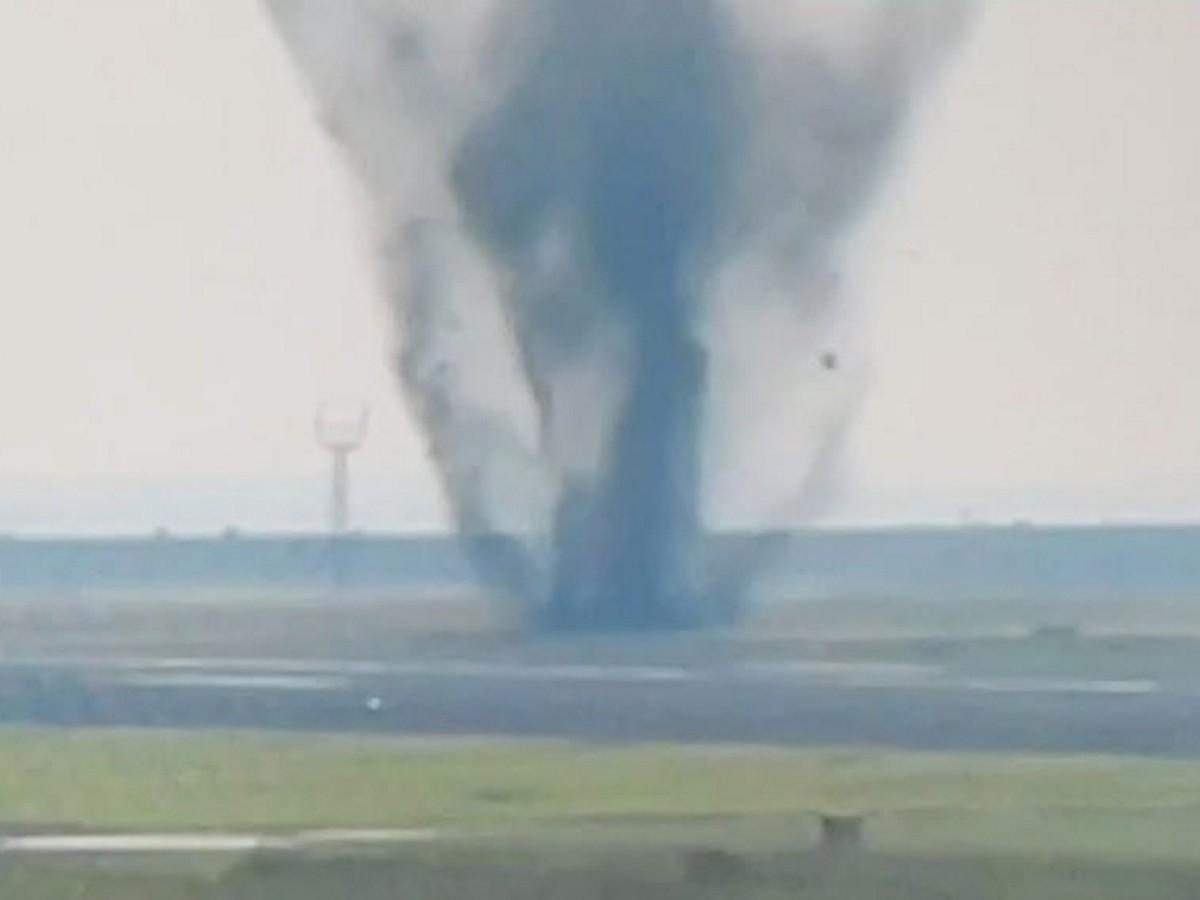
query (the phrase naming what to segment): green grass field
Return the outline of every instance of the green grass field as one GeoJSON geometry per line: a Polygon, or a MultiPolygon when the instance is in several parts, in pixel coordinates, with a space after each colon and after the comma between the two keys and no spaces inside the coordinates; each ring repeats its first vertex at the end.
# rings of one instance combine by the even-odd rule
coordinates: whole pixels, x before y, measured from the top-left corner
{"type": "MultiPolygon", "coordinates": [[[[851,750],[805,750],[734,747],[593,745],[551,742],[178,732],[2,730],[0,734],[0,820],[10,831],[57,827],[107,829],[284,829],[308,827],[478,827],[551,823],[805,816],[817,812],[864,812],[874,817],[882,839],[895,824],[888,846],[904,849],[913,841],[937,850],[946,841],[962,844],[981,827],[990,846],[997,816],[1023,823],[1008,842],[1042,844],[1029,828],[1084,818],[1100,824],[1115,816],[1161,820],[1172,828],[1200,815],[1200,763],[1084,757],[951,756],[851,750]]],[[[1082,847],[1105,830],[1070,828],[1056,839],[1082,847]]]]}
{"type": "Polygon", "coordinates": [[[567,858],[509,849],[448,848],[438,852],[412,851],[392,855],[283,860],[261,857],[247,860],[218,875],[173,876],[162,872],[20,864],[0,870],[0,893],[21,900],[357,900],[627,900],[985,900],[1195,900],[1200,881],[1194,868],[1176,865],[1137,866],[1063,860],[1048,862],[990,857],[928,858],[874,854],[845,858],[806,854],[729,857],[735,862],[718,872],[692,867],[686,854],[596,851],[567,858]]]}
{"type": "Polygon", "coordinates": [[[0,856],[0,897],[159,900],[230,900],[234,898],[531,897],[1071,898],[1200,897],[1195,835],[1200,834],[1200,764],[1119,759],[920,755],[851,750],[804,751],[755,748],[581,745],[549,742],[463,741],[204,733],[0,730],[0,829],[9,834],[79,829],[113,831],[216,829],[283,831],[317,827],[434,827],[445,834],[443,843],[369,851],[223,858],[220,865],[132,858],[114,862],[0,856]],[[866,846],[848,854],[829,854],[817,846],[817,813],[865,813],[866,846]]]}

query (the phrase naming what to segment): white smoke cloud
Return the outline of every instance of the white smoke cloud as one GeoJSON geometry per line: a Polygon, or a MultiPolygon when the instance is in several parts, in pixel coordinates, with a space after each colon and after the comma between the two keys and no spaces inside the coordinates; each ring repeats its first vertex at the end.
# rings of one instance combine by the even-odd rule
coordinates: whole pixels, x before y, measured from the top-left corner
{"type": "Polygon", "coordinates": [[[814,504],[828,489],[842,435],[862,389],[864,369],[840,338],[840,250],[887,172],[910,100],[963,31],[970,8],[957,0],[896,0],[848,3],[757,0],[467,0],[450,5],[404,0],[266,0],[316,98],[321,118],[346,152],[367,193],[382,238],[384,286],[398,314],[399,369],[464,532],[481,536],[479,563],[502,588],[587,625],[675,624],[705,616],[704,605],[734,600],[710,597],[697,564],[702,503],[736,487],[711,476],[748,464],[793,468],[796,504],[814,504]],[[781,446],[762,425],[798,404],[807,425],[800,447],[781,446]],[[548,554],[538,553],[538,535],[551,538],[548,554]]]}

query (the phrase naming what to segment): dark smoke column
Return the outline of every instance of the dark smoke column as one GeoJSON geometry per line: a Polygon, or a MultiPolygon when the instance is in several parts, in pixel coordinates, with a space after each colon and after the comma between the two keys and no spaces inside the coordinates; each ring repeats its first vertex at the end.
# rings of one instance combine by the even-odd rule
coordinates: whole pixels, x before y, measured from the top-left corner
{"type": "MultiPolygon", "coordinates": [[[[322,106],[322,115],[367,189],[381,239],[384,287],[398,322],[396,366],[466,547],[493,592],[520,601],[529,619],[552,629],[617,631],[691,627],[727,619],[737,611],[762,556],[758,551],[715,566],[704,554],[702,440],[736,431],[726,410],[713,410],[711,387],[737,385],[752,368],[754,390],[789,396],[801,371],[769,356],[756,339],[764,321],[800,346],[811,344],[839,310],[835,290],[839,244],[868,205],[884,172],[911,98],[924,75],[961,32],[967,8],[960,0],[777,0],[265,0],[322,106]]],[[[841,408],[803,423],[814,451],[796,479],[807,497],[817,494],[849,413],[841,408]]]]}
{"type": "Polygon", "coordinates": [[[700,625],[705,618],[697,569],[701,536],[697,499],[700,487],[696,439],[705,384],[702,353],[692,341],[682,341],[675,347],[654,346],[645,351],[656,363],[638,362],[627,406],[622,412],[604,479],[596,489],[569,488],[560,499],[555,519],[555,562],[551,594],[542,619],[549,628],[573,630],[650,630],[700,625]],[[671,365],[670,378],[658,378],[658,366],[671,365]]]}
{"type": "MultiPolygon", "coordinates": [[[[471,229],[500,265],[516,273],[515,302],[531,378],[542,396],[553,391],[555,349],[588,341],[598,321],[614,326],[625,347],[624,395],[600,467],[585,484],[565,484],[556,513],[551,591],[543,616],[549,626],[567,628],[639,629],[684,626],[699,615],[695,562],[700,534],[698,445],[705,386],[704,354],[696,335],[700,266],[731,195],[740,132],[733,48],[727,44],[728,27],[705,0],[544,0],[517,12],[521,22],[537,22],[540,41],[524,62],[507,96],[468,136],[457,154],[453,184],[471,229]],[[551,238],[563,243],[565,282],[578,296],[546,296],[531,285],[539,243],[551,238]],[[547,324],[557,308],[582,302],[596,307],[570,321],[547,324]]],[[[588,409],[547,409],[543,416],[587,417],[588,409]]]]}

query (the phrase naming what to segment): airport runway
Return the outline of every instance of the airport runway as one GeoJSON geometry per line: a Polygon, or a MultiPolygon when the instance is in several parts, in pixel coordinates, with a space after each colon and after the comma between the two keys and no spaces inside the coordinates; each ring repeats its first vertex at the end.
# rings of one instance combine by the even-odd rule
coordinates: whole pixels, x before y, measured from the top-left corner
{"type": "Polygon", "coordinates": [[[721,742],[797,745],[864,745],[950,751],[1088,752],[1200,758],[1200,693],[1146,681],[1054,681],[1020,678],[956,680],[934,667],[801,661],[711,668],[699,665],[612,665],[441,660],[398,665],[364,662],[259,660],[29,659],[0,662],[0,723],[69,726],[248,728],[432,735],[484,735],[622,741],[721,742]]]}

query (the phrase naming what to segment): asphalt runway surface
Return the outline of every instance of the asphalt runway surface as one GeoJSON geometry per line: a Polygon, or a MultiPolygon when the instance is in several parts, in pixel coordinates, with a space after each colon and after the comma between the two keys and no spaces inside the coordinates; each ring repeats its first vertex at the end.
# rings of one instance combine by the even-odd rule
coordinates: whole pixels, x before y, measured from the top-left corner
{"type": "Polygon", "coordinates": [[[0,663],[0,725],[205,728],[256,728],[328,732],[534,737],[625,742],[643,741],[872,746],[947,751],[1001,751],[1134,754],[1170,757],[1200,757],[1200,693],[1146,681],[1041,681],[1034,679],[953,680],[922,666],[783,664],[712,669],[700,666],[530,664],[448,660],[401,665],[335,661],[110,659],[98,660],[32,659],[0,663]]]}

